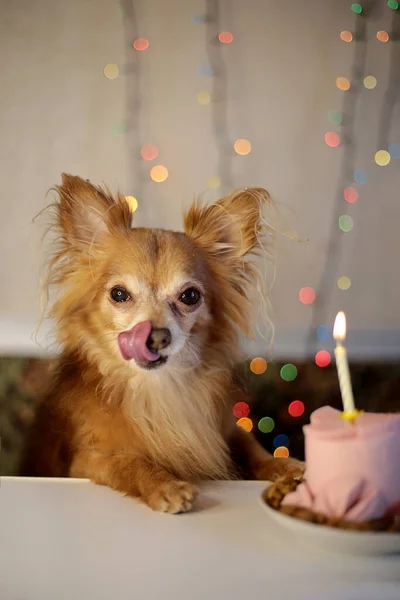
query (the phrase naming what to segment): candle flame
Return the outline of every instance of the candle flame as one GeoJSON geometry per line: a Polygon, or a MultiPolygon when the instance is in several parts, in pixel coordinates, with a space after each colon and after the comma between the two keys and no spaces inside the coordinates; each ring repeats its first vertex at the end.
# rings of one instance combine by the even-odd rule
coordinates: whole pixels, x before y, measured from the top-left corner
{"type": "Polygon", "coordinates": [[[344,311],[340,311],[337,315],[334,323],[333,334],[334,339],[341,342],[345,340],[346,336],[346,319],[344,311]]]}

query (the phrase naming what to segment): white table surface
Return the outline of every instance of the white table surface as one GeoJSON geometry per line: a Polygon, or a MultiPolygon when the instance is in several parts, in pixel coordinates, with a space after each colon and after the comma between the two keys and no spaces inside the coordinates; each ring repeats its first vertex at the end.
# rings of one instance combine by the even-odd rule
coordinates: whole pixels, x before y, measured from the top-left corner
{"type": "Polygon", "coordinates": [[[1,478],[0,498],[0,600],[250,600],[400,600],[400,560],[398,556],[376,558],[344,556],[314,550],[272,521],[260,504],[259,495],[265,484],[254,482],[231,482],[204,484],[195,512],[175,516],[155,513],[146,507],[109,489],[97,486],[85,480],[17,479],[1,478]]]}

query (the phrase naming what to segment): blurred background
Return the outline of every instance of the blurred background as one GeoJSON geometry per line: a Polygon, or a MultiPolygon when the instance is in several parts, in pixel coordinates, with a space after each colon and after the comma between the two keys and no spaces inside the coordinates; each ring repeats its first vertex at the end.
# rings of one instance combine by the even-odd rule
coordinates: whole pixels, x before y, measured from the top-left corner
{"type": "Polygon", "coordinates": [[[241,426],[254,429],[265,447],[279,455],[303,456],[302,426],[316,407],[327,403],[340,407],[340,397],[333,357],[332,325],[337,310],[346,310],[348,329],[347,343],[357,406],[370,410],[395,411],[400,409],[399,223],[400,213],[400,12],[396,0],[363,1],[359,4],[343,0],[287,2],[250,0],[53,0],[16,0],[2,6],[0,33],[2,87],[0,117],[2,184],[0,233],[2,293],[0,297],[0,397],[2,448],[1,474],[15,474],[21,445],[40,397],[40,389],[50,375],[56,350],[51,345],[52,323],[43,323],[38,339],[33,335],[40,316],[39,277],[43,260],[42,227],[31,220],[52,201],[51,189],[65,170],[134,197],[136,225],[180,229],[182,210],[197,195],[211,202],[234,188],[254,185],[266,187],[279,202],[286,223],[308,242],[300,243],[278,236],[274,283],[271,293],[275,332],[273,344],[263,336],[244,346],[247,359],[240,367],[254,395],[254,405],[234,407],[241,426]]]}

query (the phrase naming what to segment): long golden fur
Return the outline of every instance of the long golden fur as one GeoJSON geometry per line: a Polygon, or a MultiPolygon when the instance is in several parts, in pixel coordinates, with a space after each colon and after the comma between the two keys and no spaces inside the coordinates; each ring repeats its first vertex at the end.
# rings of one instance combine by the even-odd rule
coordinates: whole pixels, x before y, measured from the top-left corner
{"type": "Polygon", "coordinates": [[[124,196],[114,197],[106,190],[74,176],[64,174],[54,209],[54,224],[59,236],[49,264],[49,282],[60,288],[60,294],[50,313],[57,323],[62,353],[51,387],[41,404],[27,447],[21,471],[23,475],[88,477],[94,481],[140,499],[154,509],[175,513],[190,509],[197,492],[195,486],[201,480],[247,476],[272,479],[282,474],[301,470],[301,465],[292,459],[274,459],[259,446],[254,437],[234,425],[231,406],[244,395],[234,376],[234,365],[240,358],[238,339],[239,331],[251,336],[251,314],[250,293],[257,284],[258,272],[253,263],[254,255],[271,245],[274,231],[263,220],[263,211],[271,202],[268,192],[260,188],[240,190],[209,206],[195,202],[184,216],[184,233],[155,229],[131,228],[131,214],[124,196]],[[134,359],[124,361],[118,343],[118,335],[142,322],[151,323],[151,328],[167,328],[171,333],[170,345],[161,351],[160,364],[142,364],[134,359]],[[187,305],[181,301],[190,288],[200,297],[195,305],[187,305]],[[113,302],[112,291],[117,288],[127,294],[124,302],[113,302]]]}

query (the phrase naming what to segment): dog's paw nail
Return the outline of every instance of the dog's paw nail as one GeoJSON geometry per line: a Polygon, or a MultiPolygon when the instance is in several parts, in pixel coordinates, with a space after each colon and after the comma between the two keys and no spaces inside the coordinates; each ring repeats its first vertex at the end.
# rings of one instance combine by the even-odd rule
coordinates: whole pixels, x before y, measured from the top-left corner
{"type": "Polygon", "coordinates": [[[190,510],[198,494],[198,490],[193,486],[185,482],[173,480],[160,484],[154,492],[148,498],[147,503],[153,510],[173,514],[185,512],[190,510]]]}

